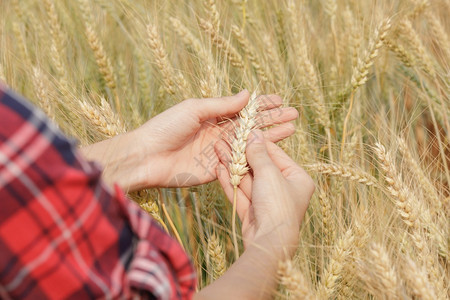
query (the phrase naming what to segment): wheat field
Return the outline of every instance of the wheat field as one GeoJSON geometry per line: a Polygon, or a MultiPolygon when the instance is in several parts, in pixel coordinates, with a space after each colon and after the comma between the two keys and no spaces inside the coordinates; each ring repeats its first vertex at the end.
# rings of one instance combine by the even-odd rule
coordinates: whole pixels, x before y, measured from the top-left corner
{"type": "MultiPolygon", "coordinates": [[[[279,94],[286,105],[297,108],[301,116],[295,123],[296,133],[279,145],[314,178],[316,189],[302,225],[297,253],[291,261],[280,262],[276,298],[282,299],[450,299],[449,237],[450,213],[450,6],[449,0],[264,0],[194,0],[190,1],[100,0],[8,0],[0,2],[0,80],[35,103],[68,135],[79,140],[81,147],[136,128],[160,112],[187,98],[214,97],[233,94],[245,88],[264,94],[279,94]]],[[[129,195],[181,242],[197,268],[199,289],[221,276],[235,259],[232,232],[232,207],[216,181],[202,186],[180,189],[151,189],[129,195]]]]}

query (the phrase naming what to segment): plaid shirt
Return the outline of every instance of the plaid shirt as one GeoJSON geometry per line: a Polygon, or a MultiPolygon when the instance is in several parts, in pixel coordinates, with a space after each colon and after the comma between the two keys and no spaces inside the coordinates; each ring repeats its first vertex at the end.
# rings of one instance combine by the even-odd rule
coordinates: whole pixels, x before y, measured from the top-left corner
{"type": "Polygon", "coordinates": [[[27,101],[2,87],[0,82],[0,299],[90,299],[94,298],[115,299],[143,298],[150,299],[190,299],[195,291],[196,276],[190,261],[180,246],[159,227],[151,217],[126,198],[120,189],[111,190],[102,182],[100,169],[93,163],[87,162],[80,156],[73,141],[69,140],[49,122],[42,112],[30,105],[27,101]]]}

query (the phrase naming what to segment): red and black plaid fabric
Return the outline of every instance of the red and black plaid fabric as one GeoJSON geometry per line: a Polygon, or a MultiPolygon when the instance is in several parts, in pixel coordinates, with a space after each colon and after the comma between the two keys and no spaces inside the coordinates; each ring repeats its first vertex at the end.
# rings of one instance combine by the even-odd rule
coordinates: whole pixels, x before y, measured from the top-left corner
{"type": "Polygon", "coordinates": [[[78,153],[74,142],[69,140],[47,120],[44,114],[22,98],[0,86],[0,299],[90,299],[94,298],[115,299],[143,298],[152,299],[190,299],[195,291],[196,277],[191,263],[179,244],[170,237],[144,212],[135,204],[128,200],[118,188],[113,191],[102,183],[100,169],[93,163],[86,162],[78,153]]]}

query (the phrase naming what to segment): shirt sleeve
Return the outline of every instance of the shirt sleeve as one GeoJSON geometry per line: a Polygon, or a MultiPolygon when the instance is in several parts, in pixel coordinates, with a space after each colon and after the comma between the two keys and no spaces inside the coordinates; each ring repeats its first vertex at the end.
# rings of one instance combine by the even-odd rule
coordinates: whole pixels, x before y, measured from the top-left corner
{"type": "Polygon", "coordinates": [[[93,163],[85,161],[77,151],[75,143],[67,138],[54,126],[50,123],[43,113],[24,99],[0,86],[0,299],[114,299],[118,298],[179,299],[191,299],[196,287],[196,277],[192,264],[180,245],[164,232],[154,220],[134,203],[128,200],[117,186],[112,191],[102,182],[100,169],[93,163]]]}

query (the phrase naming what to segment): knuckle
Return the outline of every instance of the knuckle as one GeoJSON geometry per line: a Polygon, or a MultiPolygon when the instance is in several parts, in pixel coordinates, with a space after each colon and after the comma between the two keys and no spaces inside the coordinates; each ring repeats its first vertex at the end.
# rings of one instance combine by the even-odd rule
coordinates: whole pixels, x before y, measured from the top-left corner
{"type": "Polygon", "coordinates": [[[290,132],[293,132],[291,133],[295,132],[296,129],[293,123],[288,123],[285,125],[287,130],[290,132]]]}

